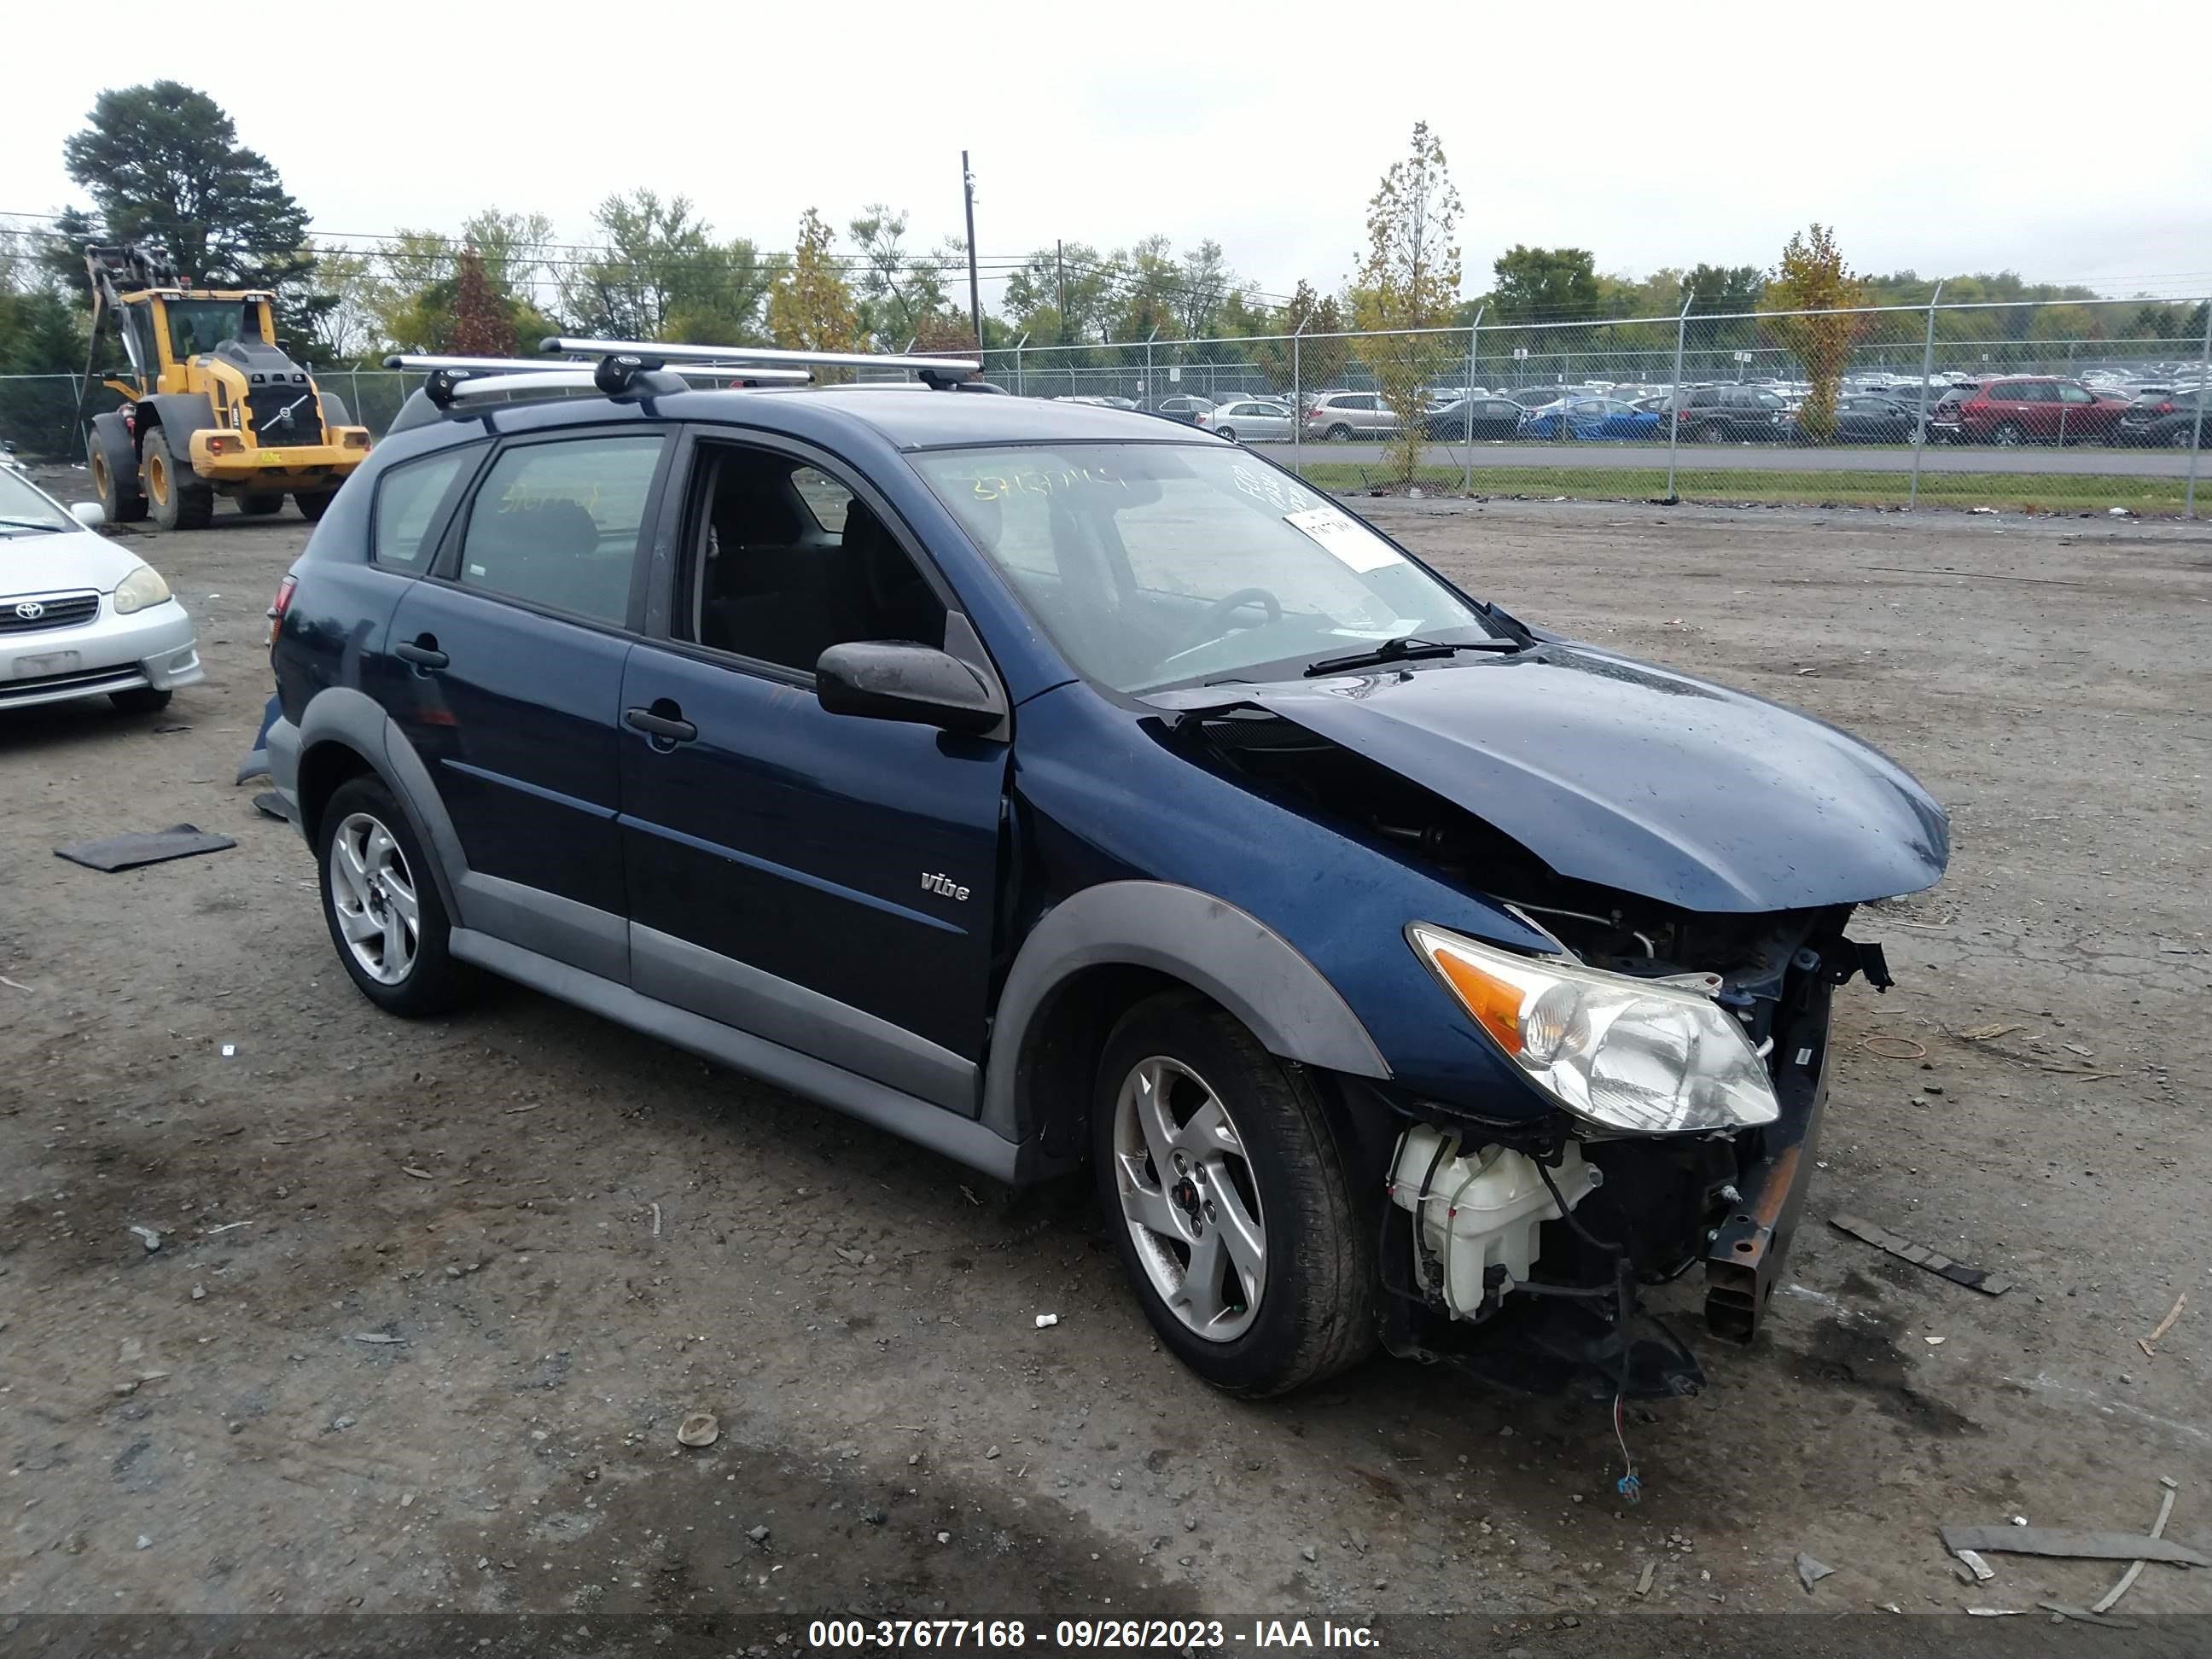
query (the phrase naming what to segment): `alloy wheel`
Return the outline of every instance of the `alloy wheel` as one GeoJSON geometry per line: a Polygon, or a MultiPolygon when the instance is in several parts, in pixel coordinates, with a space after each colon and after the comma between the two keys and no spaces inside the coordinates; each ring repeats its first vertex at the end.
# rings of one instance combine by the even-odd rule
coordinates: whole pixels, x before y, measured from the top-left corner
{"type": "Polygon", "coordinates": [[[395,836],[373,816],[357,811],[343,819],[334,837],[328,862],[330,898],[342,934],[357,965],[369,977],[385,985],[398,985],[412,972],[419,947],[420,908],[416,884],[395,836]]]}
{"type": "Polygon", "coordinates": [[[1168,1310],[1190,1332],[1208,1341],[1231,1342],[1250,1328],[1265,1291],[1267,1256],[1264,1212],[1241,1134],[1219,1097],[1198,1074],[1176,1060],[1156,1054],[1137,1063],[1125,1078],[1115,1103],[1112,1146],[1115,1179],[1126,1224],[1146,1274],[1168,1310]]]}

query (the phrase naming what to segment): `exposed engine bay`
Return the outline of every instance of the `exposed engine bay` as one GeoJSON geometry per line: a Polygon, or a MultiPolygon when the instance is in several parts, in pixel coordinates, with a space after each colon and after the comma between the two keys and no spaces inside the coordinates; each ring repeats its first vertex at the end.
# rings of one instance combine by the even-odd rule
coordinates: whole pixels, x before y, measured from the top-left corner
{"type": "Polygon", "coordinates": [[[1643,1288],[1674,1281],[1705,1262],[1708,1328],[1739,1342],[1753,1338],[1794,1224],[1820,1113],[1832,989],[1863,970],[1877,988],[1889,983],[1879,951],[1844,937],[1852,905],[1746,914],[1702,914],[1565,877],[1470,811],[1288,719],[1249,706],[1207,713],[1194,723],[1212,760],[1256,787],[1420,864],[1461,890],[1493,901],[1555,943],[1570,963],[1710,999],[1741,1030],[1771,1084],[1779,1114],[1759,1126],[1661,1133],[1609,1128],[1563,1112],[1510,1122],[1436,1101],[1400,1103],[1403,1128],[1391,1153],[1381,1241],[1388,1341],[1396,1351],[1486,1369],[1484,1356],[1504,1358],[1510,1382],[1556,1387],[1574,1373],[1625,1394],[1694,1392],[1700,1374],[1679,1340],[1637,1341],[1631,1331],[1643,1288]],[[1475,1328],[1502,1322],[1516,1328],[1510,1346],[1475,1340],[1475,1328]]]}

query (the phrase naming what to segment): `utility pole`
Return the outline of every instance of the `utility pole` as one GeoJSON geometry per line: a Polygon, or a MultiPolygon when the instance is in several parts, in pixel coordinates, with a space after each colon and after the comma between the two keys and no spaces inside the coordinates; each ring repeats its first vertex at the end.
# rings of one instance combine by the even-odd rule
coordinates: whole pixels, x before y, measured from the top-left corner
{"type": "Polygon", "coordinates": [[[1055,256],[1057,276],[1057,307],[1060,321],[1060,343],[1064,346],[1067,343],[1068,337],[1066,301],[1064,241],[1056,238],[1055,256]]]}
{"type": "Polygon", "coordinates": [[[983,346],[975,231],[974,198],[974,176],[969,168],[969,152],[963,151],[962,157],[972,323],[979,356],[983,346]]]}

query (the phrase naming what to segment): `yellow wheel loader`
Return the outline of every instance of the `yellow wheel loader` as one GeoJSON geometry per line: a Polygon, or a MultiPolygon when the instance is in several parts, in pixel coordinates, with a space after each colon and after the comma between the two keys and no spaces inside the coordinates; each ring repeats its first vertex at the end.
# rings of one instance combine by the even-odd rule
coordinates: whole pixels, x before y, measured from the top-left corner
{"type": "Polygon", "coordinates": [[[99,498],[112,521],[154,520],[166,529],[198,528],[209,523],[216,495],[228,495],[250,516],[274,514],[290,494],[305,519],[318,520],[341,483],[369,453],[371,434],[352,420],[336,392],[321,390],[275,343],[270,292],[195,288],[180,277],[163,247],[93,246],[87,249],[96,341],[104,313],[113,317],[133,373],[104,383],[127,400],[120,410],[94,416],[89,424],[87,458],[99,498]]]}

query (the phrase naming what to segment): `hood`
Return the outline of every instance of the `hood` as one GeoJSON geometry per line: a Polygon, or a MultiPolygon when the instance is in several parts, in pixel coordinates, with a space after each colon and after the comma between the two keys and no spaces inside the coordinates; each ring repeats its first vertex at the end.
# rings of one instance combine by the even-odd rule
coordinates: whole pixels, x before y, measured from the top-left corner
{"type": "Polygon", "coordinates": [[[1251,704],[1293,722],[1450,800],[1518,842],[1559,874],[1701,912],[1760,912],[1856,902],[1919,890],[1938,881],[1948,860],[1947,816],[1909,773],[1875,749],[1822,722],[1771,702],[1588,647],[1549,642],[1519,655],[1289,682],[1170,691],[1144,699],[1154,707],[1188,712],[1251,704]]]}
{"type": "Polygon", "coordinates": [[[50,534],[30,532],[0,535],[0,596],[90,588],[108,593],[143,561],[121,546],[93,532],[79,528],[50,534]]]}

